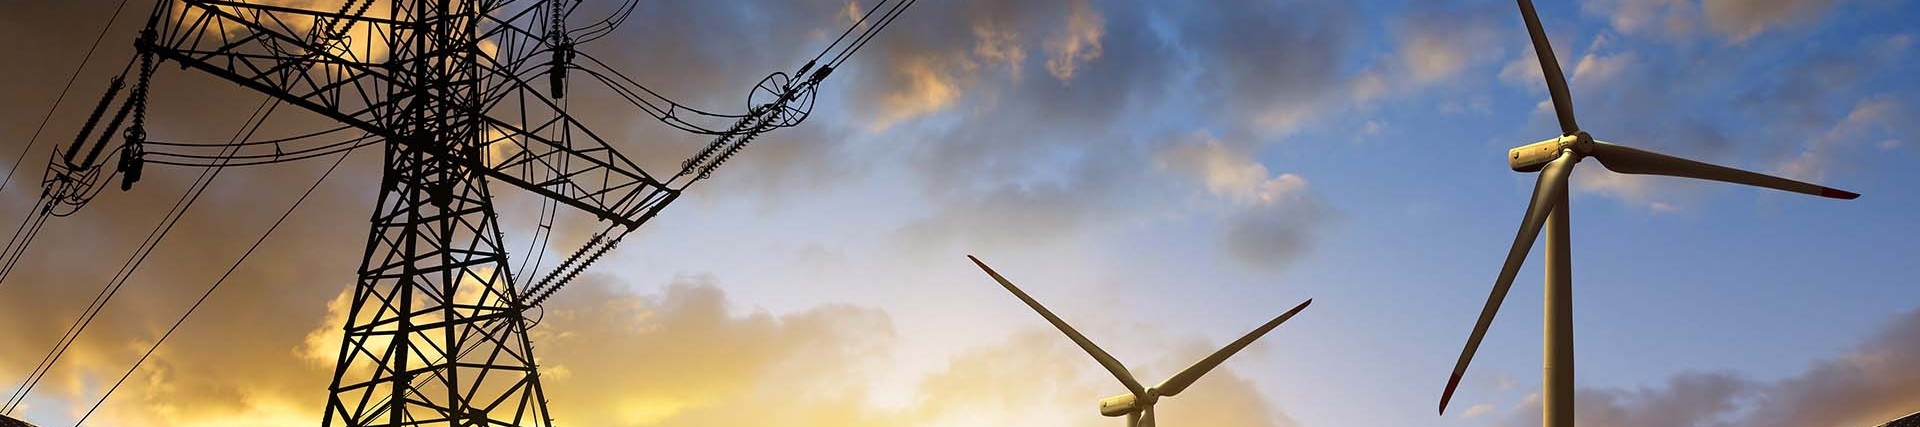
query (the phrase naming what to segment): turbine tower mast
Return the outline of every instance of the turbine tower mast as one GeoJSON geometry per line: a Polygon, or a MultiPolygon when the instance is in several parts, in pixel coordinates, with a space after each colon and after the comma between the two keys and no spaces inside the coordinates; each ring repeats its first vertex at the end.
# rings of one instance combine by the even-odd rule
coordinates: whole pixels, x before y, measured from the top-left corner
{"type": "MultiPolygon", "coordinates": [[[[878,2],[831,45],[792,74],[776,71],[753,88],[745,114],[717,114],[684,107],[632,82],[576,48],[581,43],[604,36],[625,19],[608,19],[570,33],[565,21],[580,0],[343,0],[338,10],[317,10],[249,0],[160,0],[138,39],[138,80],[119,113],[134,116],[118,151],[123,190],[137,181],[143,163],[212,167],[292,161],[377,144],[383,152],[383,175],[324,410],[324,426],[552,426],[525,314],[666,206],[692,183],[703,180],[762,132],[799,124],[810,112],[819,83],[916,0],[878,2]],[[252,143],[221,144],[222,155],[194,157],[177,143],[157,144],[150,153],[143,123],[149,81],[159,61],[171,61],[268,95],[271,106],[294,105],[365,133],[366,143],[336,144],[282,157],[278,141],[271,156],[235,155],[252,143]],[[712,143],[685,161],[677,174],[663,178],[647,173],[569,114],[562,103],[568,69],[581,71],[650,115],[676,129],[716,137],[712,143]],[[489,185],[509,185],[595,215],[605,227],[586,244],[531,285],[510,268],[489,185]]],[[[68,212],[90,201],[100,174],[93,153],[77,164],[73,159],[83,143],[79,138],[62,161],[51,162],[46,196],[68,212]]],[[[116,116],[90,152],[99,154],[123,119],[116,116]]],[[[613,12],[623,18],[638,1],[627,0],[613,12]]]]}

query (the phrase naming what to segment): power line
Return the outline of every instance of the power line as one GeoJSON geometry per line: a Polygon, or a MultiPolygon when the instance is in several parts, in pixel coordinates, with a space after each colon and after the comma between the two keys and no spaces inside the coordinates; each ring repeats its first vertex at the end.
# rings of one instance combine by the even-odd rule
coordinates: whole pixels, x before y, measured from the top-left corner
{"type": "Polygon", "coordinates": [[[70,77],[42,120],[37,127],[28,144],[15,156],[16,160],[15,166],[9,170],[4,179],[0,179],[0,192],[10,183],[11,178],[25,159],[25,155],[36,145],[39,137],[76,81],[95,52],[111,29],[129,0],[121,0],[106,24],[101,30],[96,39],[84,55],[80,63],[70,77]]]}
{"type": "Polygon", "coordinates": [[[5,261],[0,261],[0,287],[4,285],[18,259],[25,254],[27,246],[33,239],[44,224],[51,209],[49,198],[43,195],[22,219],[21,224],[17,227],[15,232],[8,242],[4,252],[0,252],[0,257],[4,257],[5,261]]]}
{"type": "Polygon", "coordinates": [[[341,155],[268,229],[209,287],[189,309],[178,318],[173,324],[94,404],[75,424],[75,427],[82,425],[163,343],[216,291],[262,244],[265,240],[273,234],[296,209],[300,207],[331,174],[353,153],[349,150],[341,155]]]}
{"type": "MultiPolygon", "coordinates": [[[[128,0],[122,0],[116,7],[114,11],[67,81],[30,138],[29,143],[16,154],[14,166],[0,180],[0,192],[10,184],[12,178],[26,159],[26,155],[36,146],[39,138],[78,79],[106,36],[110,31],[127,4],[128,0]]],[[[53,207],[48,199],[49,195],[43,192],[38,202],[23,217],[21,225],[10,238],[4,254],[5,260],[0,262],[0,286],[3,286],[20,257],[24,256],[27,247],[43,226],[53,207]]],[[[123,70],[121,74],[123,78],[127,71],[123,70]]],[[[133,64],[129,61],[128,70],[133,64]]]]}
{"type": "MultiPolygon", "coordinates": [[[[74,324],[30,375],[16,390],[0,413],[10,414],[17,408],[71,346],[131,277],[133,273],[144,261],[178,222],[185,212],[199,197],[224,168],[213,167],[204,170],[189,189],[148,236],[137,250],[76,320],[74,324]]],[[[276,98],[263,102],[232,139],[237,142],[249,137],[261,127],[281,102],[276,98]]]]}
{"type": "Polygon", "coordinates": [[[850,26],[839,36],[809,62],[817,62],[833,49],[832,48],[839,45],[848,35],[852,34],[854,30],[859,29],[861,23],[865,23],[873,14],[879,10],[881,6],[889,2],[891,0],[883,0],[870,9],[850,26]]]}
{"type": "Polygon", "coordinates": [[[242,146],[265,145],[275,145],[323,135],[348,129],[352,127],[343,125],[326,129],[293,136],[264,140],[240,142],[236,143],[205,143],[150,140],[143,142],[147,145],[160,146],[199,147],[220,147],[236,145],[242,146]]]}
{"type": "Polygon", "coordinates": [[[862,34],[860,38],[846,50],[839,54],[827,65],[835,69],[855,52],[862,48],[882,30],[889,25],[910,6],[919,0],[906,0],[897,4],[875,25],[869,30],[862,34]]]}

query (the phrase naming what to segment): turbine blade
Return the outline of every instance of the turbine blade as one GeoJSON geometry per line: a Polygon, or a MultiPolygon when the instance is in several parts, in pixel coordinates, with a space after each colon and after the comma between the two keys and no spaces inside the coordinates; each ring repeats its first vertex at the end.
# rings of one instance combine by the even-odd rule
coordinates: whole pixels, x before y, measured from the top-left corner
{"type": "Polygon", "coordinates": [[[1312,303],[1310,299],[1273,319],[1168,379],[1152,390],[1161,396],[1170,397],[1178,394],[1212,369],[1269,331],[1286,321],[1312,303]]]}
{"type": "Polygon", "coordinates": [[[1709,180],[1748,185],[1837,199],[1856,199],[1860,194],[1813,184],[1676,157],[1594,140],[1590,155],[1598,160],[1608,169],[1618,173],[1660,175],[1709,180]]]}
{"type": "Polygon", "coordinates": [[[1575,121],[1570,92],[1566,80],[1533,5],[1530,0],[1518,0],[1519,7],[1543,72],[1559,124],[1565,135],[1575,134],[1579,129],[1575,121]]]}
{"type": "Polygon", "coordinates": [[[1156,427],[1156,421],[1154,411],[1154,407],[1151,403],[1144,408],[1139,427],[1156,427]]]}
{"type": "Polygon", "coordinates": [[[1549,163],[1541,170],[1533,195],[1519,231],[1485,305],[1458,360],[1441,398],[1439,410],[1442,415],[1460,380],[1510,289],[1520,267],[1523,263],[1549,215],[1564,196],[1567,178],[1577,157],[1564,154],[1559,158],[1549,163]]]}
{"type": "Polygon", "coordinates": [[[976,257],[969,254],[968,258],[1018,298],[1044,318],[1095,359],[1139,399],[1148,399],[1145,388],[1126,370],[1125,366],[1028,295],[976,257]]]}
{"type": "Polygon", "coordinates": [[[1141,427],[1141,417],[1142,411],[1135,411],[1127,414],[1128,418],[1127,425],[1129,427],[1141,427]]]}

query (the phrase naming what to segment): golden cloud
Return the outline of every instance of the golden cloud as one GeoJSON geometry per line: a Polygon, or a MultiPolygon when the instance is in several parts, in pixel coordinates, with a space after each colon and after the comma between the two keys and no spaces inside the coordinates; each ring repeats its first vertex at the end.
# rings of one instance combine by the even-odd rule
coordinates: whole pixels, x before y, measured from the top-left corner
{"type": "Polygon", "coordinates": [[[1105,21],[1099,11],[1095,10],[1087,0],[1072,1],[1064,31],[1046,41],[1045,48],[1049,55],[1046,68],[1054,76],[1063,82],[1071,81],[1077,70],[1082,64],[1100,57],[1102,53],[1101,39],[1105,32],[1105,21]]]}

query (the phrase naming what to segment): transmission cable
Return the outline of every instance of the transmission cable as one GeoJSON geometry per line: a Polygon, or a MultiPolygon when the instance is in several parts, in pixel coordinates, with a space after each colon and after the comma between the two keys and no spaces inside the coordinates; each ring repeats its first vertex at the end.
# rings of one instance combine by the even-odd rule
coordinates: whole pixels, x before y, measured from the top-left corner
{"type": "Polygon", "coordinates": [[[231,167],[264,165],[296,161],[336,154],[367,146],[378,144],[385,141],[370,135],[366,135],[357,138],[289,151],[255,154],[235,154],[230,151],[226,154],[214,155],[170,153],[149,151],[144,156],[153,156],[142,160],[149,163],[178,166],[201,167],[231,167]]]}
{"type": "Polygon", "coordinates": [[[203,148],[233,146],[274,145],[306,139],[349,129],[350,125],[339,126],[317,131],[291,136],[272,139],[233,143],[193,142],[177,142],[158,140],[149,140],[144,142],[145,145],[162,146],[197,147],[203,148]]]}
{"type": "MultiPolygon", "coordinates": [[[[98,315],[99,313],[176,224],[186,211],[199,197],[224,168],[213,167],[204,170],[189,189],[173,207],[142,244],[77,319],[75,323],[23,383],[19,386],[0,412],[9,415],[17,408],[98,315]]],[[[238,142],[251,137],[261,126],[280,104],[277,98],[264,101],[231,140],[238,142]]]]}
{"type": "Polygon", "coordinates": [[[870,9],[851,25],[839,36],[809,62],[817,62],[843,41],[856,29],[857,29],[871,17],[873,13],[877,12],[881,6],[889,2],[891,0],[882,0],[880,3],[876,4],[874,8],[870,9]]]}
{"type": "Polygon", "coordinates": [[[15,156],[16,160],[14,167],[9,170],[4,179],[0,179],[0,192],[10,183],[11,178],[25,159],[25,155],[37,144],[38,138],[47,126],[54,114],[58,111],[58,107],[72,88],[87,64],[115,23],[129,0],[121,0],[106,24],[101,30],[96,39],[84,55],[80,63],[72,74],[40,123],[26,146],[15,156]]]}
{"type": "MultiPolygon", "coordinates": [[[[122,0],[80,62],[42,119],[28,143],[15,157],[15,164],[0,181],[0,192],[10,183],[11,179],[26,159],[26,155],[37,145],[38,139],[81,74],[125,7],[128,1],[122,0]]],[[[10,238],[4,254],[5,260],[0,262],[5,267],[0,267],[0,286],[4,286],[5,281],[20,257],[24,256],[27,247],[45,223],[53,207],[47,199],[50,195],[43,191],[38,202],[23,217],[21,225],[10,238]]],[[[120,74],[123,79],[132,66],[134,61],[130,61],[120,74]]]]}
{"type": "Polygon", "coordinates": [[[51,206],[42,201],[36,208],[31,216],[31,226],[26,228],[24,236],[20,236],[17,246],[10,244],[6,256],[4,267],[0,267],[0,282],[8,277],[25,253],[28,247],[44,227],[50,215],[51,206]]]}
{"type": "Polygon", "coordinates": [[[188,308],[159,339],[154,342],[147,350],[93,405],[73,426],[78,427],[84,423],[167,339],[218,289],[284,222],[290,215],[305,202],[328,177],[353,153],[349,150],[341,155],[242,255],[188,308]]]}
{"type": "MultiPolygon", "coordinates": [[[[523,299],[528,306],[537,306],[612,248],[632,229],[627,229],[608,237],[609,229],[596,234],[592,240],[559,265],[538,283],[523,290],[523,299]]],[[[906,0],[892,5],[881,18],[873,23],[842,51],[837,54],[826,66],[836,67],[865,45],[892,22],[917,0],[906,0]]],[[[729,137],[740,134],[747,140],[759,133],[771,129],[767,126],[743,127],[737,124],[733,130],[717,133],[723,137],[716,144],[723,142],[729,137]]],[[[873,12],[885,7],[887,2],[883,1],[875,6],[849,29],[847,33],[867,22],[873,12]]],[[[706,168],[708,172],[747,142],[742,140],[729,149],[728,153],[706,168]]],[[[609,69],[610,73],[628,81],[633,81],[583,52],[580,56],[609,69]]],[[[816,60],[831,51],[845,39],[844,35],[828,46],[816,60]]],[[[750,112],[742,117],[742,123],[762,114],[750,112]]],[[[658,97],[659,95],[636,83],[634,85],[658,97]]],[[[592,75],[605,81],[605,77],[587,70],[592,75]]],[[[759,122],[771,121],[771,116],[765,116],[759,122]]],[[[706,174],[702,173],[699,177],[704,178],[706,174]]]]}
{"type": "Polygon", "coordinates": [[[827,64],[830,67],[836,68],[858,50],[862,48],[882,30],[888,26],[910,6],[919,0],[904,0],[893,7],[878,23],[871,27],[852,45],[847,50],[843,51],[827,64]]]}
{"type": "Polygon", "coordinates": [[[0,256],[6,260],[0,263],[0,280],[0,287],[4,285],[18,259],[25,254],[26,249],[48,218],[47,214],[51,207],[47,196],[43,195],[22,219],[21,224],[17,227],[15,232],[8,242],[4,252],[0,252],[0,256]]]}
{"type": "MultiPolygon", "coordinates": [[[[530,238],[528,250],[519,267],[514,270],[529,275],[540,268],[546,258],[547,252],[546,248],[550,241],[553,230],[553,226],[558,214],[558,199],[543,197],[540,204],[540,210],[532,238],[530,238]],[[532,263],[531,269],[528,268],[528,262],[532,263]]],[[[551,179],[553,174],[552,169],[543,169],[545,173],[541,180],[551,179]]],[[[570,100],[562,100],[560,106],[562,111],[570,107],[570,100]]],[[[565,129],[555,129],[556,139],[564,137],[565,129]]]]}

